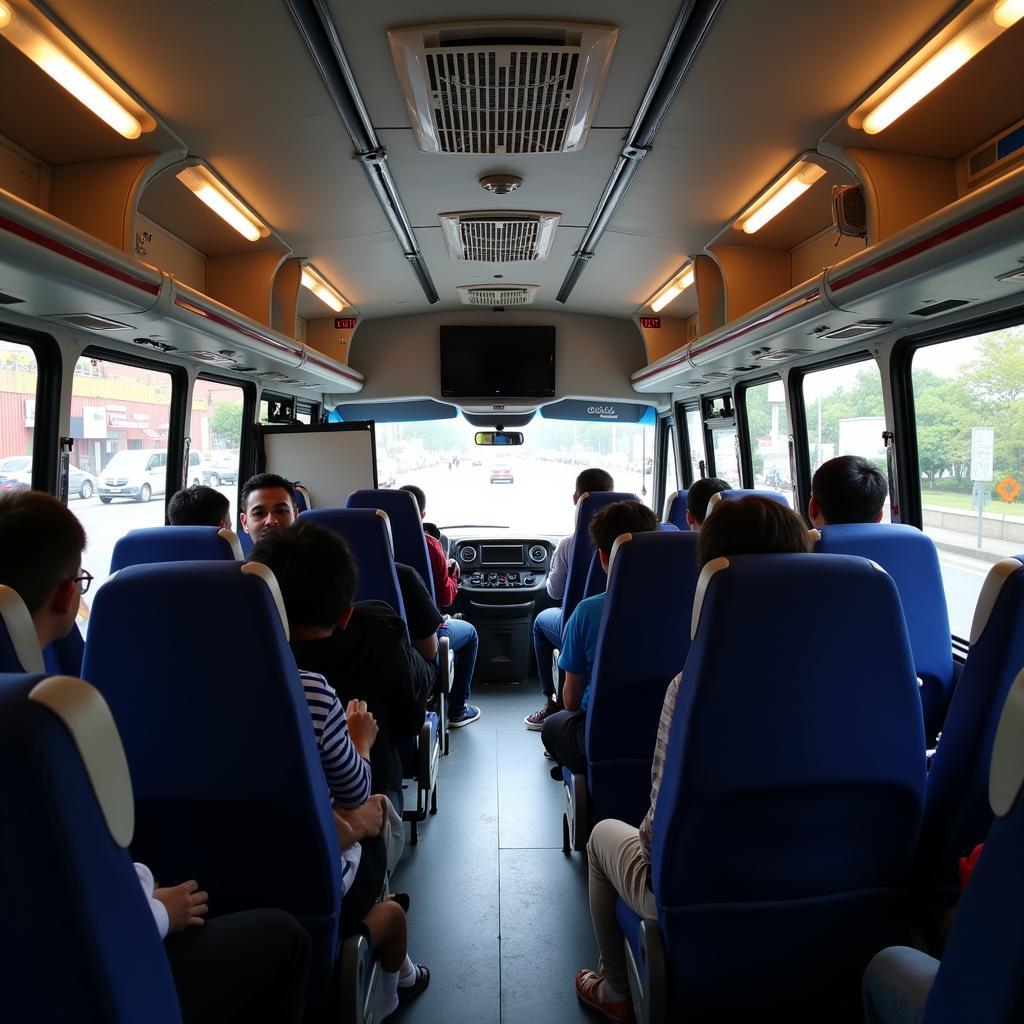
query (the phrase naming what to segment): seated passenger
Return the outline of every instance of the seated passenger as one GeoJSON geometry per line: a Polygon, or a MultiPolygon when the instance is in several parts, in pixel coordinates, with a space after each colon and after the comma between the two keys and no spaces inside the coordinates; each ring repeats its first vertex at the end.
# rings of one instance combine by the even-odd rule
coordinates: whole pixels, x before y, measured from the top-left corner
{"type": "MultiPolygon", "coordinates": [[[[620,896],[641,918],[655,918],[657,914],[650,878],[652,827],[677,697],[681,685],[685,685],[685,670],[669,683],[660,717],[652,767],[651,804],[639,830],[621,821],[606,818],[594,827],[588,845],[590,908],[600,955],[598,970],[582,969],[576,975],[576,989],[579,1000],[611,1021],[633,1020],[621,930],[616,917],[616,900],[620,896]]],[[[700,568],[717,557],[742,554],[808,552],[810,543],[802,519],[787,507],[767,499],[752,496],[722,504],[701,528],[697,552],[700,568]]]]}
{"type": "Polygon", "coordinates": [[[810,499],[808,505],[808,517],[814,527],[853,523],[878,523],[882,520],[884,504],[888,494],[888,484],[885,474],[870,460],[857,456],[845,455],[825,461],[813,475],[810,499]]]}
{"type": "MultiPolygon", "coordinates": [[[[558,665],[566,674],[561,696],[564,709],[546,717],[542,727],[542,742],[554,761],[576,773],[585,773],[587,768],[584,740],[591,678],[606,595],[601,593],[580,601],[564,628],[558,665]]],[[[605,506],[594,515],[589,528],[591,540],[598,550],[602,567],[607,572],[609,557],[615,541],[621,534],[656,531],[659,525],[652,510],[637,501],[622,501],[605,506]]]]}
{"type": "MultiPolygon", "coordinates": [[[[159,888],[146,865],[135,866],[162,939],[186,1024],[239,1019],[300,1022],[303,1017],[310,945],[307,933],[291,915],[279,910],[251,910],[207,920],[207,896],[193,879],[173,887],[159,888]]],[[[93,577],[80,567],[87,536],[77,518],[59,500],[42,492],[20,491],[0,496],[0,582],[16,591],[29,609],[41,648],[66,636],[73,627],[81,596],[93,577]]]]}
{"type": "MultiPolygon", "coordinates": [[[[480,709],[468,703],[479,643],[477,631],[471,623],[461,619],[447,618],[438,631],[439,636],[448,636],[451,651],[456,655],[449,710],[449,725],[454,728],[466,726],[480,717],[480,709]]],[[[461,571],[456,559],[446,559],[439,540],[425,533],[427,547],[437,605],[441,608],[451,607],[457,595],[461,571]]],[[[426,500],[424,491],[416,485],[404,485],[401,489],[412,494],[416,499],[421,519],[425,516],[426,500]]]]}
{"type": "MultiPolygon", "coordinates": [[[[545,609],[538,613],[533,624],[533,640],[538,673],[546,702],[545,706],[524,718],[527,730],[540,731],[546,718],[559,710],[550,669],[554,649],[561,646],[562,639],[561,602],[565,592],[574,543],[574,531],[560,541],[552,556],[546,586],[549,596],[559,602],[559,606],[545,609]]],[[[609,473],[600,468],[589,468],[577,475],[572,501],[575,506],[583,493],[614,491],[614,481],[609,473]]]]}
{"type": "Polygon", "coordinates": [[[694,482],[688,490],[686,504],[687,504],[686,521],[691,531],[699,531],[705,519],[709,503],[713,495],[722,491],[730,489],[730,484],[719,478],[700,478],[694,482]]]}
{"type": "Polygon", "coordinates": [[[252,477],[241,487],[239,494],[240,520],[244,531],[250,536],[254,545],[259,541],[266,531],[291,525],[297,516],[293,487],[290,481],[279,475],[271,473],[262,473],[252,477]]]}
{"type": "Polygon", "coordinates": [[[225,529],[232,529],[229,512],[230,506],[229,499],[222,493],[210,487],[196,484],[178,491],[169,500],[167,510],[169,524],[173,526],[214,526],[225,529]]]}

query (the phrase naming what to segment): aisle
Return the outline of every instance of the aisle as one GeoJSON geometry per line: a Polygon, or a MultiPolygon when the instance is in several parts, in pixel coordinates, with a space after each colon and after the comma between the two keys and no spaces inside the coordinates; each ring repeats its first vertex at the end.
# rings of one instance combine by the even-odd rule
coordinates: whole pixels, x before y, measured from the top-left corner
{"type": "Polygon", "coordinates": [[[392,1019],[410,1024],[490,1024],[571,1024],[593,1020],[577,1003],[573,986],[575,971],[582,966],[596,967],[596,951],[587,903],[585,854],[564,855],[561,850],[562,788],[548,776],[551,762],[543,757],[539,734],[526,731],[521,719],[541,703],[536,679],[519,686],[482,686],[472,699],[483,709],[480,721],[451,734],[451,754],[442,762],[438,814],[421,827],[419,846],[408,845],[394,887],[411,894],[410,947],[412,957],[430,966],[432,984],[420,999],[392,1019]]]}

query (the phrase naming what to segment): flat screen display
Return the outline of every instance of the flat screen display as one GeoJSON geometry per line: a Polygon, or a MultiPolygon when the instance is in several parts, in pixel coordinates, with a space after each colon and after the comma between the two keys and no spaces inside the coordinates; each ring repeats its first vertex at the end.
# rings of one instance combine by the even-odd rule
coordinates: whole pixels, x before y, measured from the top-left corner
{"type": "Polygon", "coordinates": [[[453,325],[440,327],[441,393],[443,397],[458,398],[481,397],[553,397],[555,393],[555,326],[513,325],[492,326],[453,325]]]}
{"type": "Polygon", "coordinates": [[[481,565],[486,566],[496,566],[519,565],[524,563],[524,549],[522,545],[481,545],[481,565]]]}

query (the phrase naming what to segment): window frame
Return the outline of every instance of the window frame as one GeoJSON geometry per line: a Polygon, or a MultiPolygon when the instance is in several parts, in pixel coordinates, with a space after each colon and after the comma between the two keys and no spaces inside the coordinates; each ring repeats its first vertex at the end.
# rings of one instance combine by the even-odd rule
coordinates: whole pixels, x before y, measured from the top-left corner
{"type": "Polygon", "coordinates": [[[746,406],[747,392],[751,389],[776,381],[782,383],[786,399],[786,408],[789,427],[787,438],[792,439],[792,423],[789,413],[791,397],[785,387],[785,378],[777,370],[741,381],[735,386],[734,417],[737,422],[737,434],[740,443],[741,465],[741,476],[750,483],[743,485],[751,488],[755,488],[755,475],[753,469],[753,451],[746,406]]]}
{"type": "MultiPolygon", "coordinates": [[[[715,429],[735,431],[737,443],[740,437],[740,430],[736,397],[733,387],[708,393],[702,393],[699,397],[699,406],[704,434],[706,472],[711,477],[719,476],[715,456],[715,446],[709,442],[715,429]],[[732,408],[732,417],[709,418],[706,413],[705,403],[712,403],[721,398],[727,398],[732,408]],[[709,426],[709,422],[719,424],[717,427],[709,426]]],[[[737,463],[740,490],[744,487],[744,471],[742,445],[740,442],[737,463]]]]}
{"type": "MultiPolygon", "coordinates": [[[[669,413],[657,416],[656,423],[655,450],[656,454],[653,493],[653,509],[660,522],[667,495],[667,472],[669,453],[669,440],[675,441],[674,429],[675,427],[673,414],[669,413]]],[[[676,480],[679,481],[678,459],[675,458],[676,480]]],[[[679,449],[675,446],[674,456],[679,449]]]]}
{"type": "Polygon", "coordinates": [[[702,460],[706,470],[707,464],[707,446],[706,439],[703,435],[704,431],[700,395],[695,398],[682,401],[676,403],[677,413],[676,417],[679,428],[678,436],[682,439],[679,446],[681,474],[679,478],[687,490],[698,479],[693,475],[691,463],[691,449],[687,413],[696,412],[701,421],[702,429],[701,442],[704,456],[702,460]],[[686,458],[681,457],[685,446],[686,458]]]}
{"type": "MultiPolygon", "coordinates": [[[[256,450],[255,429],[259,397],[256,384],[252,381],[204,371],[198,374],[195,380],[201,380],[222,385],[241,388],[243,396],[242,433],[239,446],[238,489],[255,473],[251,468],[255,463],[256,450]]],[[[192,395],[188,397],[191,403],[192,395]]],[[[192,388],[194,394],[194,380],[192,388]]]]}

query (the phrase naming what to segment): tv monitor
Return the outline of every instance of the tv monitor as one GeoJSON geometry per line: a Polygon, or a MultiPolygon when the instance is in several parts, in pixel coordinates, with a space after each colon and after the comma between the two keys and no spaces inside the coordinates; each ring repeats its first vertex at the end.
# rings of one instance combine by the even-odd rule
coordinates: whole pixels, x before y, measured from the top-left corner
{"type": "Polygon", "coordinates": [[[440,358],[441,396],[449,398],[493,397],[546,398],[555,396],[555,326],[517,325],[448,325],[440,328],[440,358]]]}

